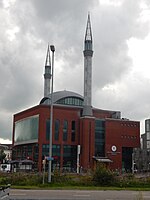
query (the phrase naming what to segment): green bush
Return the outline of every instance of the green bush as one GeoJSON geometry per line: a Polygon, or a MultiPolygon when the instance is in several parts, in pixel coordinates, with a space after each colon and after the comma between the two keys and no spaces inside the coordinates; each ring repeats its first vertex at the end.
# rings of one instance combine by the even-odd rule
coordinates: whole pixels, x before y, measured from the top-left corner
{"type": "Polygon", "coordinates": [[[115,180],[115,175],[112,173],[114,172],[112,172],[103,165],[101,164],[99,164],[96,169],[93,173],[93,180],[95,185],[98,186],[109,186],[113,184],[115,180]]]}
{"type": "Polygon", "coordinates": [[[0,183],[0,185],[4,185],[8,184],[21,186],[24,185],[24,186],[31,185],[38,185],[42,183],[42,176],[39,174],[23,173],[9,173],[11,174],[4,173],[6,174],[1,174],[0,183]]]}
{"type": "Polygon", "coordinates": [[[25,186],[52,187],[63,187],[67,186],[68,187],[72,186],[79,187],[106,186],[114,186],[122,188],[149,188],[150,186],[150,178],[148,177],[144,177],[138,178],[132,174],[128,174],[120,176],[116,176],[113,172],[109,170],[102,165],[99,165],[93,172],[92,174],[87,173],[81,174],[62,174],[58,171],[55,171],[52,175],[52,183],[48,184],[48,173],[45,173],[44,178],[45,180],[43,185],[43,174],[41,173],[25,173],[21,172],[13,173],[0,173],[0,185],[5,185],[10,184],[13,186],[25,186]]]}
{"type": "Polygon", "coordinates": [[[135,188],[149,188],[150,186],[149,178],[137,178],[132,174],[127,174],[125,175],[120,177],[116,183],[116,186],[123,188],[128,188],[126,187],[135,188]]]}
{"type": "Polygon", "coordinates": [[[62,174],[58,172],[54,172],[53,176],[52,177],[52,182],[55,183],[63,184],[67,184],[67,185],[72,183],[72,180],[70,176],[66,174],[62,174]]]}

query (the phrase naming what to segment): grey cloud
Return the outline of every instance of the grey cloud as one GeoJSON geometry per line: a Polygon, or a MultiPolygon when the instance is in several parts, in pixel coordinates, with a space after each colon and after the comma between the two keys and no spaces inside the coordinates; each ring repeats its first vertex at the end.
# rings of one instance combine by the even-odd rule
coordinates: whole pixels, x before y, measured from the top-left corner
{"type": "Polygon", "coordinates": [[[116,7],[113,9],[107,7],[101,8],[101,13],[97,21],[95,20],[98,25],[94,24],[96,28],[95,33],[95,57],[93,70],[94,72],[94,83],[95,87],[102,88],[104,85],[112,83],[122,78],[123,75],[131,70],[132,66],[132,61],[128,54],[128,50],[127,41],[132,37],[140,38],[144,38],[148,33],[149,23],[144,23],[139,21],[140,11],[141,13],[139,1],[130,1],[126,0],[120,7],[116,7]]]}
{"type": "MultiPolygon", "coordinates": [[[[78,92],[83,93],[83,43],[88,10],[91,11],[91,16],[94,44],[93,71],[93,103],[99,107],[106,108],[119,109],[126,113],[129,112],[128,106],[140,95],[133,93],[132,95],[127,92],[126,96],[131,95],[132,99],[126,99],[123,103],[119,97],[114,94],[108,94],[100,89],[105,86],[117,82],[124,80],[124,75],[129,73],[132,68],[132,61],[128,54],[127,40],[132,37],[143,38],[148,34],[150,24],[139,21],[140,11],[139,2],[147,0],[134,1],[136,0],[124,0],[122,5],[119,7],[99,5],[98,0],[59,0],[54,1],[50,0],[17,0],[7,11],[0,7],[0,20],[1,24],[0,35],[0,88],[1,92],[0,101],[1,115],[0,119],[7,118],[8,122],[0,120],[1,128],[0,126],[1,136],[5,138],[9,136],[12,123],[12,114],[18,112],[33,105],[38,104],[43,94],[43,75],[44,65],[47,43],[54,44],[56,48],[55,58],[57,63],[64,62],[61,66],[55,66],[55,90],[69,89],[78,92]],[[11,29],[14,26],[18,26],[20,31],[16,34],[16,38],[12,41],[8,40],[7,30],[11,29]],[[107,102],[107,97],[113,100],[107,102]]],[[[132,109],[132,113],[135,113],[140,119],[141,108],[136,112],[137,103],[132,109]]],[[[148,102],[141,99],[146,105],[148,102]]]]}

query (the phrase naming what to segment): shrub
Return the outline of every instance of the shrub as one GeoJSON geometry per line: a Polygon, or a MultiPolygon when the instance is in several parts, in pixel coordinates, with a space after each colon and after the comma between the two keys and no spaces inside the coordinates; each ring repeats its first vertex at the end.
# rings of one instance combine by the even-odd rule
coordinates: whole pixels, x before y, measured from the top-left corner
{"type": "Polygon", "coordinates": [[[19,186],[23,185],[25,186],[28,185],[37,185],[41,183],[42,183],[42,176],[39,174],[23,173],[13,173],[11,174],[3,174],[3,178],[0,178],[0,185],[4,185],[8,184],[15,185],[21,185],[19,186]]]}
{"type": "Polygon", "coordinates": [[[103,165],[101,164],[99,164],[96,169],[93,173],[93,180],[95,184],[95,185],[100,186],[108,186],[112,185],[113,182],[114,184],[115,179],[115,175],[112,173],[114,172],[112,172],[103,165]]]}

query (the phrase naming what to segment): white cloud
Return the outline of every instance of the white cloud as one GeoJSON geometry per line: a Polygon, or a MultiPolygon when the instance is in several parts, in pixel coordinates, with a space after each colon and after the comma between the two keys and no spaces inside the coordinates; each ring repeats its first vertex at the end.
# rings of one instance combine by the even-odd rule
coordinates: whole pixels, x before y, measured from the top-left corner
{"type": "Polygon", "coordinates": [[[11,141],[6,139],[0,138],[0,144],[12,144],[12,142],[11,141]]]}
{"type": "Polygon", "coordinates": [[[148,34],[146,38],[139,40],[141,39],[134,38],[130,38],[130,40],[128,42],[129,52],[129,56],[133,58],[132,59],[133,65],[136,67],[133,70],[140,74],[144,78],[149,78],[150,68],[150,59],[149,55],[150,49],[150,34],[148,34]]]}

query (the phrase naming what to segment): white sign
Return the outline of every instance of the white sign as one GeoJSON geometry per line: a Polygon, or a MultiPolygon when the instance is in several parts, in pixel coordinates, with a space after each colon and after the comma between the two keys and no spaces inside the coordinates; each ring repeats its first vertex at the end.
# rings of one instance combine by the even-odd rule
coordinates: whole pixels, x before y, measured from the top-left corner
{"type": "Polygon", "coordinates": [[[117,148],[114,144],[111,148],[112,151],[115,152],[116,152],[117,148]]]}

